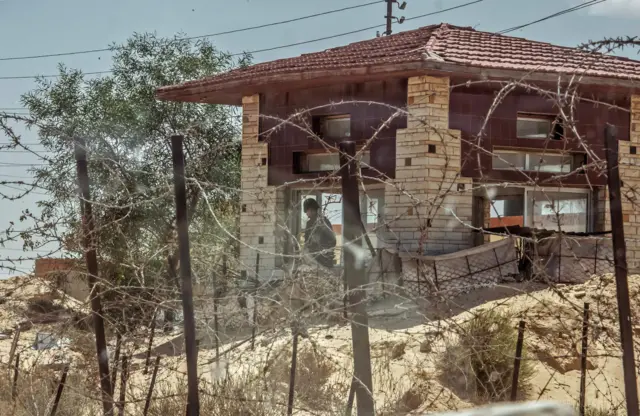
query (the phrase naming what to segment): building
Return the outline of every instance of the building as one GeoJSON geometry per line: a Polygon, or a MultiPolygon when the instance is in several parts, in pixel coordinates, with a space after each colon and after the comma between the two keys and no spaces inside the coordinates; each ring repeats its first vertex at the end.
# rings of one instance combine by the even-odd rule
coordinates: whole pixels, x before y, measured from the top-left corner
{"type": "Polygon", "coordinates": [[[486,239],[473,229],[501,224],[556,228],[572,231],[596,231],[608,228],[604,135],[606,122],[617,126],[624,194],[624,218],[630,268],[637,270],[640,259],[640,248],[635,240],[640,224],[630,201],[639,178],[637,147],[640,143],[640,95],[636,95],[640,72],[639,61],[599,54],[445,24],[438,24],[291,58],[263,63],[157,90],[158,99],[242,106],[242,155],[241,260],[252,275],[257,257],[253,246],[260,249],[260,276],[278,275],[280,267],[297,248],[285,229],[298,236],[302,226],[300,200],[309,195],[321,200],[339,225],[339,184],[330,179],[338,164],[335,144],[343,139],[357,141],[364,180],[362,196],[363,219],[377,247],[389,245],[430,254],[447,253],[481,244],[486,239]]]}

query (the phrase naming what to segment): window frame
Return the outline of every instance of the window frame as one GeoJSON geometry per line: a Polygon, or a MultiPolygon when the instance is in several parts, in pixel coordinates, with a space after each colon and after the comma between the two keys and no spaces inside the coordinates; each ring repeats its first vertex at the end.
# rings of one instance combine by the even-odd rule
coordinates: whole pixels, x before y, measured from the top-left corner
{"type": "MultiPolygon", "coordinates": [[[[585,213],[586,219],[586,228],[585,232],[591,232],[595,226],[593,199],[593,192],[588,188],[554,187],[542,187],[528,186],[513,184],[513,188],[522,189],[523,193],[517,197],[522,198],[523,210],[522,218],[525,227],[530,227],[534,226],[533,221],[533,200],[530,196],[531,193],[541,193],[550,195],[557,194],[570,194],[583,195],[583,198],[575,198],[577,199],[586,199],[585,213]]],[[[502,184],[487,184],[487,190],[494,188],[497,189],[504,187],[502,184]]],[[[491,218],[498,218],[498,216],[494,217],[491,215],[494,209],[491,205],[489,217],[484,220],[491,218]]],[[[500,200],[491,198],[493,201],[500,200]]]]}
{"type": "MultiPolygon", "coordinates": [[[[340,167],[339,156],[339,152],[335,151],[323,152],[325,151],[309,151],[305,152],[294,152],[298,154],[298,160],[294,160],[294,174],[309,174],[333,172],[337,171],[340,167]],[[333,164],[334,168],[317,170],[312,170],[310,167],[309,158],[321,157],[324,156],[338,157],[337,163],[333,164]]],[[[358,159],[360,163],[365,165],[370,166],[371,162],[371,151],[369,150],[363,151],[362,148],[355,151],[360,156],[358,159]]]]}
{"type": "Polygon", "coordinates": [[[345,113],[340,114],[330,114],[316,115],[312,116],[312,125],[314,133],[321,139],[337,140],[346,139],[351,139],[351,114],[345,113]],[[324,127],[326,123],[333,120],[337,120],[341,121],[348,120],[348,125],[349,127],[347,135],[336,135],[338,136],[327,135],[324,127]]]}

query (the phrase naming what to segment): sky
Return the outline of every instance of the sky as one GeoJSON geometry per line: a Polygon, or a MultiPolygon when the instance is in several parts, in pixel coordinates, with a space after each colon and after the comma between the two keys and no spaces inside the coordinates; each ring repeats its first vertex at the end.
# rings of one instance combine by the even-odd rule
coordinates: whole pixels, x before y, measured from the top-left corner
{"type": "MultiPolygon", "coordinates": [[[[78,51],[105,47],[114,42],[124,42],[133,32],[154,32],[161,36],[172,36],[180,31],[192,37],[284,20],[365,3],[372,0],[134,0],[89,1],[73,0],[0,0],[0,110],[21,107],[20,96],[34,87],[34,80],[28,76],[55,74],[59,63],[88,72],[108,70],[110,65],[110,53],[96,53],[36,59],[2,60],[4,58],[78,51]],[[27,77],[23,79],[5,79],[8,77],[27,77]]],[[[586,41],[619,36],[637,35],[637,20],[640,16],[640,0],[607,0],[598,5],[529,26],[510,35],[568,46],[575,46],[586,41]]],[[[252,51],[330,36],[380,24],[380,31],[384,30],[385,3],[369,6],[291,23],[210,38],[219,49],[232,52],[252,51]]],[[[471,26],[484,31],[497,31],[536,20],[580,3],[585,0],[485,0],[458,9],[394,25],[394,32],[442,22],[463,26],[471,26]]],[[[267,61],[312,52],[374,37],[376,33],[374,29],[336,38],[254,54],[254,62],[267,61]]],[[[29,180],[29,164],[38,163],[33,155],[0,150],[0,181],[29,180]]],[[[395,10],[394,15],[409,18],[468,3],[472,0],[408,0],[405,11],[395,10]]],[[[35,203],[47,194],[36,194],[17,201],[0,200],[0,230],[4,230],[11,221],[16,221],[24,209],[36,210],[35,203]]],[[[37,253],[23,253],[21,243],[8,243],[0,249],[0,266],[14,266],[18,271],[0,270],[0,277],[32,272],[32,261],[12,264],[7,260],[22,257],[34,257],[37,253]]],[[[24,132],[24,142],[37,142],[36,132],[24,132]]],[[[0,184],[0,193],[11,194],[16,191],[0,184]]],[[[620,55],[636,57],[636,50],[624,50],[620,55]]],[[[0,134],[0,143],[8,139],[0,134]]]]}

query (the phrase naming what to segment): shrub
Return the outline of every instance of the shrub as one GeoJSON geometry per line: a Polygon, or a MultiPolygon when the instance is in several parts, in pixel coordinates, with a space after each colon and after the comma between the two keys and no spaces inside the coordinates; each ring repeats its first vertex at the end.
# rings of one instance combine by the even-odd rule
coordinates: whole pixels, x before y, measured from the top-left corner
{"type": "MultiPolygon", "coordinates": [[[[517,330],[514,326],[512,316],[491,310],[479,312],[471,319],[460,326],[460,332],[455,342],[447,346],[445,352],[437,363],[442,381],[459,394],[478,402],[498,401],[507,400],[510,394],[517,337],[517,330]]],[[[527,358],[526,349],[523,348],[523,359],[520,365],[518,392],[518,396],[523,398],[531,388],[531,380],[534,374],[534,366],[527,358]]]]}

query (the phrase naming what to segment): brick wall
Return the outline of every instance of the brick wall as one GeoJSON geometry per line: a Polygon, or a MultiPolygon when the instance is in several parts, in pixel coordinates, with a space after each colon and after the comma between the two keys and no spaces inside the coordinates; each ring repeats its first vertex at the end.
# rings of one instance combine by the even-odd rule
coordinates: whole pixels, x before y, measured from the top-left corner
{"type": "Polygon", "coordinates": [[[35,276],[39,278],[45,278],[49,274],[54,272],[65,271],[71,271],[77,264],[77,260],[71,259],[47,258],[40,258],[35,260],[35,276]]]}
{"type": "Polygon", "coordinates": [[[623,181],[622,194],[622,199],[623,217],[625,237],[627,249],[627,260],[630,273],[640,273],[640,213],[637,205],[640,201],[638,199],[638,189],[640,186],[640,95],[633,95],[631,99],[631,108],[630,141],[623,140],[619,141],[619,167],[621,180],[623,181]]]}
{"type": "Polygon", "coordinates": [[[404,250],[425,252],[434,254],[451,252],[472,247],[473,241],[470,225],[472,220],[472,178],[460,178],[461,160],[461,140],[459,130],[449,130],[449,78],[423,76],[409,78],[407,99],[409,115],[406,129],[398,130],[396,137],[396,178],[385,188],[385,218],[390,230],[386,238],[404,250]]]}
{"type": "Polygon", "coordinates": [[[282,198],[282,192],[276,192],[276,187],[268,185],[268,144],[258,141],[259,127],[260,101],[259,95],[242,97],[243,115],[241,184],[240,251],[241,268],[246,272],[248,277],[255,277],[257,253],[260,252],[259,274],[261,279],[269,278],[275,273],[276,259],[276,209],[278,193],[282,198]]]}

